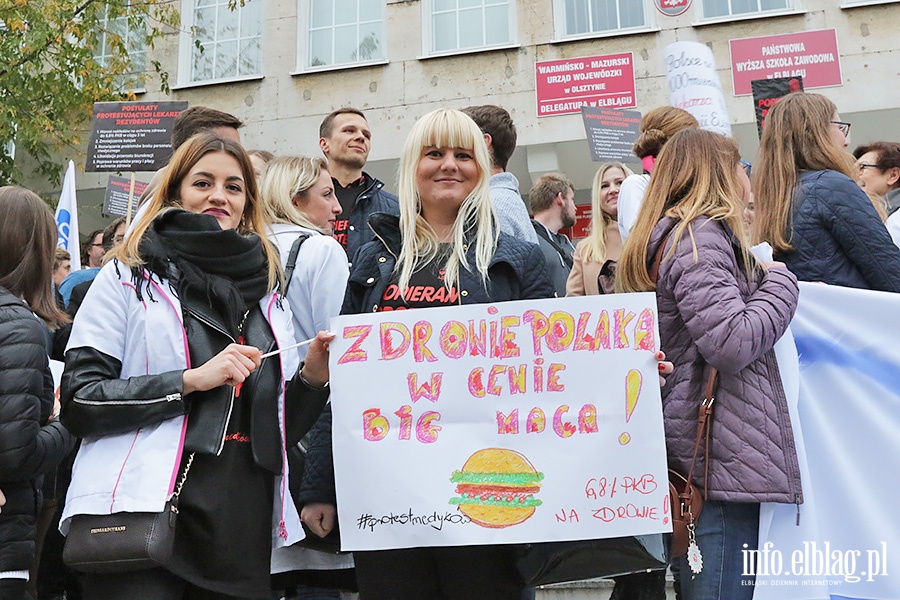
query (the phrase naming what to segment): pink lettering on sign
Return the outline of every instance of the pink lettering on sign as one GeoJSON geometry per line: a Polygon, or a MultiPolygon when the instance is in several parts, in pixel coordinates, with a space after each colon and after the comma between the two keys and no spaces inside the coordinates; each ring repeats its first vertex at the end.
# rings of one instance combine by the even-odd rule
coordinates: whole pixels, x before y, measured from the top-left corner
{"type": "Polygon", "coordinates": [[[734,95],[752,95],[751,81],[755,80],[801,76],[805,89],[843,85],[840,59],[835,28],[779,35],[729,40],[734,95]]]}
{"type": "Polygon", "coordinates": [[[636,106],[635,79],[633,53],[627,53],[536,62],[537,115],[541,117],[576,113],[580,113],[582,106],[606,108],[624,108],[636,106]]]}

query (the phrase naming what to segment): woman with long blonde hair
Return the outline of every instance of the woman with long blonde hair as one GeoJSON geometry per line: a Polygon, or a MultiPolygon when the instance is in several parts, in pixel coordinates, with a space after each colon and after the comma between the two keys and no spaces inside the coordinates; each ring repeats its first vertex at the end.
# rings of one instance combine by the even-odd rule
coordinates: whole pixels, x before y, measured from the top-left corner
{"type": "Polygon", "coordinates": [[[207,132],[192,137],[174,153],[162,182],[134,229],[98,274],[74,322],[67,349],[62,388],[62,422],[83,440],[76,458],[60,529],[88,532],[97,517],[120,513],[162,513],[169,498],[178,496],[173,558],[145,570],[88,573],[84,579],[85,596],[94,600],[125,598],[266,597],[270,591],[270,551],[303,538],[299,517],[287,490],[286,449],[297,443],[315,421],[327,397],[327,344],[334,336],[319,332],[302,366],[296,351],[289,348],[264,360],[261,354],[292,344],[290,312],[275,290],[282,278],[278,253],[265,237],[268,220],[259,199],[251,162],[240,145],[207,132]]]}
{"type": "MultiPolygon", "coordinates": [[[[553,288],[539,247],[499,232],[489,197],[490,161],[483,134],[471,118],[456,110],[440,109],[422,116],[414,125],[404,145],[399,168],[399,191],[400,217],[377,213],[368,219],[377,239],[362,247],[354,260],[342,313],[349,314],[553,297],[553,288]]],[[[435,598],[466,600],[485,598],[519,600],[522,585],[515,569],[513,546],[473,546],[469,547],[436,547],[354,553],[360,596],[372,599],[404,599],[435,598]]],[[[332,530],[336,520],[334,480],[316,482],[304,477],[302,519],[321,538],[332,530]]],[[[307,466],[309,472],[333,473],[330,412],[327,407],[311,435],[307,466]]]]}
{"type": "Polygon", "coordinates": [[[742,552],[757,548],[760,502],[802,503],[800,476],[785,396],[772,348],[790,324],[799,297],[796,279],[782,263],[755,264],[744,244],[742,208],[750,193],[750,182],[741,165],[737,143],[716,133],[690,128],[674,135],[660,153],[640,216],[625,245],[617,274],[617,288],[623,292],[656,291],[661,348],[672,358],[676,368],[662,391],[665,434],[669,466],[685,476],[691,467],[701,401],[712,369],[718,370],[711,434],[698,455],[709,457],[708,463],[692,470],[693,481],[704,490],[707,498],[694,529],[702,563],[674,556],[684,599],[723,598],[749,600],[753,593],[752,579],[742,575],[742,552]]]}
{"type": "Polygon", "coordinates": [[[785,262],[798,279],[866,289],[900,292],[900,250],[895,245],[871,201],[855,182],[856,168],[853,157],[845,152],[850,124],[842,121],[834,104],[822,95],[803,92],[786,95],[768,113],[760,144],[759,157],[754,167],[755,214],[755,240],[772,244],[775,258],[785,262]]]}
{"type": "Polygon", "coordinates": [[[598,277],[607,261],[617,261],[621,253],[622,239],[617,226],[618,204],[619,191],[625,178],[634,174],[627,166],[618,162],[602,163],[594,176],[592,188],[592,222],[591,231],[588,237],[579,242],[573,255],[573,266],[567,281],[566,296],[578,296],[599,294],[598,277]]]}

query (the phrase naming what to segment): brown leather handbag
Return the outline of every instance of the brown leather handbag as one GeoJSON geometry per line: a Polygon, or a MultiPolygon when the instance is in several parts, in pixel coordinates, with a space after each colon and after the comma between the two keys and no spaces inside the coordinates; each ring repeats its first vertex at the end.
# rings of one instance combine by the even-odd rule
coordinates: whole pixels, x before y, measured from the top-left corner
{"type": "MultiPolygon", "coordinates": [[[[708,484],[708,474],[711,422],[718,371],[711,367],[706,384],[705,397],[699,408],[697,433],[693,448],[691,462],[686,476],[673,469],[668,468],[670,503],[673,525],[673,534],[670,550],[670,557],[687,556],[689,546],[697,544],[694,533],[695,524],[701,513],[705,495],[693,482],[693,475],[700,444],[705,441],[705,460],[704,465],[706,472],[703,483],[708,484]]],[[[658,247],[650,273],[653,284],[657,283],[660,264],[669,235],[667,234],[658,247]]]]}

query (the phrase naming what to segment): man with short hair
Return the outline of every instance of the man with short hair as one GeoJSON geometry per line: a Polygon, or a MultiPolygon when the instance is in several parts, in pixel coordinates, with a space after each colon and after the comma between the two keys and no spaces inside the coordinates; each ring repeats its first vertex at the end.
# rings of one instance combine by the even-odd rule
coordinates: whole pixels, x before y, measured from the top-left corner
{"type": "Polygon", "coordinates": [[[385,212],[399,216],[398,197],[383,190],[384,184],[363,171],[370,150],[371,132],[367,121],[362,111],[351,107],[343,107],[327,115],[320,125],[320,147],[328,162],[328,170],[333,179],[336,195],[343,210],[335,222],[334,237],[345,249],[351,262],[360,247],[374,238],[374,233],[367,225],[369,215],[376,212],[385,212]]]}
{"type": "Polygon", "coordinates": [[[539,243],[531,225],[527,210],[519,192],[519,182],[513,174],[506,171],[507,165],[516,147],[517,133],[511,117],[507,111],[501,107],[493,105],[470,106],[461,111],[473,119],[482,131],[491,157],[490,197],[502,231],[528,242],[539,243]]]}
{"type": "Polygon", "coordinates": [[[545,173],[535,182],[529,193],[529,199],[534,217],[532,221],[533,228],[539,240],[538,242],[547,263],[558,297],[565,296],[566,282],[573,263],[574,246],[567,235],[558,233],[560,229],[571,227],[576,223],[576,206],[574,200],[574,184],[568,177],[559,173],[545,173]]]}

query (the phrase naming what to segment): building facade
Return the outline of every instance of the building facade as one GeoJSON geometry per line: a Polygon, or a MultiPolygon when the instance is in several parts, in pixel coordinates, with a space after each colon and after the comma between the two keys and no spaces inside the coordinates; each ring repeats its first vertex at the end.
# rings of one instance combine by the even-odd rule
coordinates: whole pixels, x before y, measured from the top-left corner
{"type": "MultiPolygon", "coordinates": [[[[634,71],[634,109],[644,112],[670,102],[662,49],[676,41],[699,41],[712,49],[727,108],[728,120],[746,159],[753,161],[758,142],[752,96],[742,94],[748,70],[760,68],[769,75],[807,74],[807,90],[825,94],[837,104],[843,120],[852,122],[851,146],[879,139],[900,140],[900,1],[858,0],[249,0],[231,11],[227,0],[182,0],[182,28],[148,53],[148,60],[159,60],[170,74],[171,95],[156,93],[157,82],[149,81],[139,101],[182,100],[234,113],[247,124],[242,133],[245,146],[285,154],[318,155],[318,127],[324,115],[341,106],[352,105],[365,111],[374,136],[367,170],[395,190],[395,173],[403,140],[416,118],[435,108],[494,103],[508,109],[517,124],[520,144],[509,166],[526,194],[533,180],[546,171],[563,171],[576,182],[578,204],[589,204],[591,180],[597,165],[591,161],[580,112],[555,116],[539,116],[536,63],[629,53],[634,71]],[[805,33],[836,42],[836,49],[819,49],[805,33]],[[732,41],[748,39],[742,51],[732,51],[732,41]],[[809,86],[814,80],[827,82],[821,89],[809,86]]],[[[83,232],[103,223],[99,216],[107,173],[80,173],[77,179],[83,232]]],[[[603,89],[600,85],[568,88],[572,90],[603,89]]]]}

